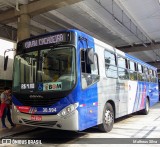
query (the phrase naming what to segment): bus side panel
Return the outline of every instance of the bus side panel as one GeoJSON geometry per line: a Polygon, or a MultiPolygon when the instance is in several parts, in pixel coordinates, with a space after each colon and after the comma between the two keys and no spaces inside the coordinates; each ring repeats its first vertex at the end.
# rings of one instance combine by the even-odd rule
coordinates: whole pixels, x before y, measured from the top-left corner
{"type": "Polygon", "coordinates": [[[158,84],[156,83],[149,83],[148,88],[149,86],[148,95],[150,99],[150,106],[152,106],[158,102],[159,101],[159,97],[158,84]]]}
{"type": "Polygon", "coordinates": [[[94,126],[97,125],[97,109],[98,111],[97,102],[97,84],[95,84],[93,85],[88,88],[81,91],[81,101],[79,105],[78,112],[79,110],[79,129],[80,131],[94,126]]]}
{"type": "Polygon", "coordinates": [[[105,104],[109,101],[109,100],[114,102],[115,105],[116,116],[118,115],[118,111],[117,112],[116,110],[118,110],[118,100],[116,93],[116,81],[117,83],[116,79],[106,78],[101,78],[99,83],[98,84],[98,124],[101,124],[103,119],[102,120],[103,114],[103,112],[105,104]]]}
{"type": "Polygon", "coordinates": [[[150,102],[150,106],[151,106],[158,102],[158,89],[157,84],[153,83],[138,81],[140,82],[136,81],[129,81],[128,87],[129,91],[128,96],[128,114],[144,109],[145,107],[146,98],[148,97],[150,102]]]}
{"type": "Polygon", "coordinates": [[[145,101],[146,97],[146,86],[145,82],[129,81],[128,84],[128,91],[129,89],[128,98],[128,114],[138,111],[144,108],[145,101]]]}
{"type": "Polygon", "coordinates": [[[100,44],[102,43],[97,41],[99,40],[96,40],[95,46],[95,50],[98,55],[99,69],[100,77],[100,81],[98,83],[98,117],[97,124],[101,124],[102,123],[103,111],[105,105],[107,101],[111,100],[112,101],[115,103],[115,111],[119,109],[118,108],[117,104],[118,100],[116,93],[116,87],[117,79],[109,78],[107,78],[105,71],[105,66],[104,51],[105,47],[111,49],[110,46],[104,45],[106,44],[100,44]]]}
{"type": "Polygon", "coordinates": [[[81,74],[80,76],[81,70],[81,54],[81,49],[92,48],[95,50],[95,48],[94,41],[92,37],[82,32],[77,31],[76,34],[77,32],[77,56],[78,62],[77,66],[78,80],[78,88],[79,89],[78,96],[79,105],[78,109],[79,115],[79,121],[78,119],[79,125],[79,129],[80,131],[94,126],[97,125],[97,117],[98,105],[97,107],[98,102],[97,85],[97,83],[93,83],[93,85],[91,85],[84,89],[82,87],[81,74]],[[84,38],[86,39],[79,40],[79,38],[84,38]]]}

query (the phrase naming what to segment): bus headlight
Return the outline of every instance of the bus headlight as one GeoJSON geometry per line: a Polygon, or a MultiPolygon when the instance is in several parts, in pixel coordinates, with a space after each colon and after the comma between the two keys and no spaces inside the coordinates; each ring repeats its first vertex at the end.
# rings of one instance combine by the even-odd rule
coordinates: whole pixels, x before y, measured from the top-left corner
{"type": "Polygon", "coordinates": [[[20,113],[20,112],[15,105],[13,107],[16,112],[19,113],[20,113]]]}
{"type": "Polygon", "coordinates": [[[78,108],[78,103],[74,103],[76,104],[72,104],[61,110],[57,115],[60,116],[65,116],[69,114],[75,110],[76,110],[77,106],[78,108]]]}

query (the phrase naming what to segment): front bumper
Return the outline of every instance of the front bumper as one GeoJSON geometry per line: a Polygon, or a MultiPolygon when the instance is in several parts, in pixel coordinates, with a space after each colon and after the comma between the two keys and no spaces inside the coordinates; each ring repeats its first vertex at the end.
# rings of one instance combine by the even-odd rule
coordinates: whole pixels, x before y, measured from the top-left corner
{"type": "Polygon", "coordinates": [[[66,116],[62,117],[63,116],[53,115],[35,115],[29,114],[18,112],[17,113],[16,109],[12,109],[12,112],[13,120],[15,124],[19,124],[31,126],[34,126],[48,128],[64,130],[78,131],[79,130],[78,117],[78,111],[76,110],[66,116]],[[32,120],[33,115],[34,116],[37,117],[41,117],[41,120],[32,120]]]}

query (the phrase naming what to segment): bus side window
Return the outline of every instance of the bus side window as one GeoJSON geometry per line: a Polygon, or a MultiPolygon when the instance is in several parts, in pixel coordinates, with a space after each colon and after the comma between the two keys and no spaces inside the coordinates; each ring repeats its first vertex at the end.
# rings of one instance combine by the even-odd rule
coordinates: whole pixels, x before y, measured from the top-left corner
{"type": "Polygon", "coordinates": [[[92,64],[87,64],[86,53],[86,51],[85,50],[81,50],[81,74],[82,88],[84,89],[93,84],[99,80],[99,73],[98,62],[98,58],[97,54],[94,54],[94,63],[92,64]]]}
{"type": "Polygon", "coordinates": [[[112,78],[117,78],[117,63],[115,54],[112,53],[106,50],[105,51],[105,58],[104,56],[105,60],[105,66],[106,76],[112,78]]]}
{"type": "Polygon", "coordinates": [[[151,81],[153,82],[157,82],[156,81],[155,71],[154,70],[150,70],[151,81]]]}
{"type": "Polygon", "coordinates": [[[143,73],[142,79],[143,77],[143,81],[147,81],[146,69],[147,68],[143,66],[142,69],[143,69],[142,72],[143,72],[142,75],[143,73]]]}
{"type": "Polygon", "coordinates": [[[147,67],[144,67],[144,71],[143,71],[146,83],[147,82],[149,82],[148,69],[147,67]]]}
{"type": "Polygon", "coordinates": [[[129,75],[127,67],[128,67],[127,61],[128,60],[123,58],[119,56],[118,57],[118,75],[120,79],[124,80],[125,79],[129,79],[129,75]]]}
{"type": "Polygon", "coordinates": [[[143,76],[142,71],[143,73],[142,69],[142,65],[138,64],[137,67],[138,75],[138,79],[139,81],[143,81],[143,76]]]}
{"type": "Polygon", "coordinates": [[[157,75],[156,71],[153,70],[153,82],[156,83],[157,81],[157,75]]]}
{"type": "Polygon", "coordinates": [[[136,67],[136,63],[132,62],[134,61],[129,61],[129,67],[130,71],[129,69],[130,73],[130,80],[137,80],[137,74],[136,67]]]}
{"type": "Polygon", "coordinates": [[[148,69],[148,73],[149,81],[152,82],[152,70],[150,69],[148,69]]]}
{"type": "Polygon", "coordinates": [[[150,72],[148,68],[147,69],[146,73],[147,77],[147,81],[150,82],[151,81],[150,76],[150,72]]]}
{"type": "Polygon", "coordinates": [[[83,50],[81,50],[81,72],[84,73],[86,72],[86,68],[85,55],[85,51],[83,50]]]}

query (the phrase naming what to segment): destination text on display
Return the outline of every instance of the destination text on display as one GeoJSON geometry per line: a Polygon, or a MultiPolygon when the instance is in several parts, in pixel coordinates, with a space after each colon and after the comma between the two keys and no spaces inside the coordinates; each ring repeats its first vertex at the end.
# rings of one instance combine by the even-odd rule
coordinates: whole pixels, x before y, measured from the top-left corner
{"type": "Polygon", "coordinates": [[[32,40],[28,41],[24,43],[24,46],[26,49],[34,47],[46,45],[53,44],[61,42],[64,42],[66,39],[64,35],[66,34],[58,34],[56,35],[52,35],[45,37],[32,40]]]}

